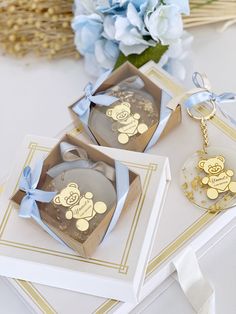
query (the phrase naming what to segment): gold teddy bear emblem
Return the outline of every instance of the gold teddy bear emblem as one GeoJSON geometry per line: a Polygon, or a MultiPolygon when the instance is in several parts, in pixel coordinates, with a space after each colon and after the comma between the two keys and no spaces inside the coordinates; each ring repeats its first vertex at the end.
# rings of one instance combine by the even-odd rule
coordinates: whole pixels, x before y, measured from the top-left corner
{"type": "Polygon", "coordinates": [[[83,195],[81,195],[80,191],[76,183],[69,183],[60,193],[55,196],[53,200],[54,204],[63,206],[69,208],[66,212],[65,217],[69,220],[73,218],[77,219],[76,224],[77,229],[81,231],[86,231],[89,227],[89,222],[97,213],[102,214],[106,212],[107,208],[106,204],[100,201],[94,203],[92,199],[93,199],[93,194],[90,192],[88,192],[83,195]]]}
{"type": "Polygon", "coordinates": [[[143,123],[139,123],[140,118],[140,114],[136,113],[132,114],[131,111],[130,107],[130,103],[126,102],[122,102],[121,104],[117,105],[113,108],[107,109],[106,114],[109,118],[110,117],[120,125],[122,126],[118,127],[119,136],[118,134],[118,139],[119,143],[124,144],[128,143],[130,137],[131,137],[138,133],[142,134],[148,130],[148,129],[147,125],[143,123]]]}
{"type": "Polygon", "coordinates": [[[207,197],[213,200],[217,198],[219,194],[227,191],[231,191],[232,193],[236,193],[236,182],[231,181],[234,174],[235,173],[231,170],[224,170],[225,157],[221,156],[218,156],[207,159],[200,160],[198,164],[199,168],[204,170],[204,172],[208,174],[202,180],[202,184],[210,186],[207,190],[207,197]]]}

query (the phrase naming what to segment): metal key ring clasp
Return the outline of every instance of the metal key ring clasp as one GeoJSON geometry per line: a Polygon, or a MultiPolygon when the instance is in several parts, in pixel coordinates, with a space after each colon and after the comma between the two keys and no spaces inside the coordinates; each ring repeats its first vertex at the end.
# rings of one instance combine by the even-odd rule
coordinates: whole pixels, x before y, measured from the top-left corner
{"type": "Polygon", "coordinates": [[[199,116],[195,115],[192,113],[190,108],[187,108],[187,111],[191,118],[192,117],[193,119],[200,120],[209,120],[214,117],[214,116],[216,112],[216,105],[215,101],[211,100],[207,102],[210,103],[212,107],[212,110],[208,114],[204,116],[205,115],[199,116]]]}

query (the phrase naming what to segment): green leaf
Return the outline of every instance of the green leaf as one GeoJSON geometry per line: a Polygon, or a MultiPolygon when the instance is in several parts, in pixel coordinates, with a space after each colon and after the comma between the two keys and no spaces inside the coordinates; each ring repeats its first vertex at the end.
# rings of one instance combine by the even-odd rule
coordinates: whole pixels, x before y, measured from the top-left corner
{"type": "Polygon", "coordinates": [[[158,62],[163,54],[165,53],[168,48],[168,46],[166,45],[161,45],[159,44],[154,47],[150,47],[145,50],[142,54],[132,54],[128,56],[126,56],[122,53],[120,53],[120,54],[115,65],[114,69],[118,68],[120,66],[127,61],[128,61],[138,68],[140,67],[149,61],[152,60],[156,62],[158,62]]]}

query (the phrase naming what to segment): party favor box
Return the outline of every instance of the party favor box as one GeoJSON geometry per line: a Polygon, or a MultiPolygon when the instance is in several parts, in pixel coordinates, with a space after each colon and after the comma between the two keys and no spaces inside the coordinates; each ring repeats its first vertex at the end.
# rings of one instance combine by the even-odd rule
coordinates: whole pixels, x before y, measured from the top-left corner
{"type": "MultiPolygon", "coordinates": [[[[90,314],[94,313],[98,314],[105,313],[113,314],[134,313],[141,313],[152,304],[157,301],[158,297],[168,289],[172,285],[175,280],[173,276],[168,277],[159,285],[157,285],[158,269],[167,254],[166,250],[160,254],[156,248],[153,248],[145,278],[145,282],[141,291],[140,298],[140,302],[137,304],[98,297],[67,290],[64,290],[21,280],[6,278],[7,282],[16,289],[19,294],[24,300],[33,312],[38,314],[45,313],[52,314],[56,313],[65,314],[69,313],[74,314],[80,309],[82,314],[90,314]]],[[[233,245],[235,236],[236,218],[235,212],[230,211],[224,217],[222,216],[217,219],[211,224],[210,228],[205,228],[198,239],[195,236],[192,242],[191,249],[196,251],[200,267],[206,260],[209,268],[211,263],[215,263],[215,258],[222,256],[222,252],[225,248],[224,241],[231,237],[231,250],[233,250],[233,245]],[[213,252],[218,249],[218,257],[213,252]]],[[[156,240],[158,242],[159,235],[157,233],[156,240]]],[[[169,251],[174,250],[170,246],[169,251]]],[[[221,261],[224,262],[224,254],[221,261]]]]}
{"type": "Polygon", "coordinates": [[[167,105],[169,101],[175,93],[175,80],[163,70],[155,70],[160,72],[161,78],[161,83],[152,80],[142,69],[138,69],[128,62],[127,62],[111,73],[105,74],[94,84],[90,83],[85,87],[85,94],[73,104],[69,108],[76,126],[82,123],[86,132],[94,143],[104,146],[142,152],[154,145],[163,134],[168,134],[170,130],[180,123],[181,119],[181,111],[179,105],[173,110],[168,109],[167,105]],[[172,83],[172,85],[167,86],[169,79],[172,83]]]}
{"type": "Polygon", "coordinates": [[[162,207],[170,180],[170,175],[168,159],[163,157],[99,147],[100,151],[112,158],[121,161],[132,171],[138,174],[141,180],[142,192],[140,196],[126,211],[122,212],[120,219],[114,229],[101,243],[91,258],[83,258],[67,247],[54,239],[32,220],[22,218],[18,216],[19,209],[9,199],[17,190],[19,181],[23,168],[27,165],[33,166],[39,158],[44,158],[58,141],[54,139],[28,136],[25,140],[21,149],[17,151],[17,164],[8,181],[2,199],[0,217],[0,274],[6,276],[60,288],[72,290],[97,296],[130,302],[137,302],[144,279],[147,266],[160,217],[162,207]]]}
{"type": "Polygon", "coordinates": [[[95,148],[68,134],[62,137],[43,162],[39,160],[34,168],[25,167],[20,180],[18,191],[13,195],[12,200],[18,205],[20,205],[19,214],[21,217],[28,218],[30,216],[54,237],[76,251],[81,257],[91,257],[103,239],[105,239],[115,227],[121,213],[131,206],[133,202],[141,195],[141,188],[140,177],[123,164],[102,153],[95,148]],[[28,195],[36,192],[41,194],[38,198],[38,203],[32,203],[33,198],[28,195]],[[41,219],[40,223],[35,212],[38,211],[41,219]],[[44,202],[45,196],[49,196],[49,199],[44,202]]]}
{"type": "MultiPolygon", "coordinates": [[[[170,277],[175,270],[173,262],[176,258],[181,257],[184,252],[190,248],[199,258],[209,250],[208,242],[215,246],[221,238],[221,231],[226,230],[226,234],[235,227],[236,208],[211,213],[197,207],[186,198],[183,192],[180,181],[180,174],[182,166],[186,160],[194,151],[198,150],[202,142],[201,136],[198,123],[194,123],[187,114],[183,113],[184,117],[183,122],[178,129],[167,137],[151,150],[151,154],[165,154],[170,158],[171,166],[172,179],[171,183],[158,227],[145,275],[145,280],[140,293],[140,305],[129,302],[123,302],[109,298],[104,298],[72,292],[23,281],[12,281],[17,288],[21,293],[30,303],[36,311],[40,313],[47,310],[50,313],[61,312],[59,314],[76,313],[78,306],[83,314],[100,313],[119,314],[130,313],[133,309],[135,313],[142,313],[142,309],[171,284],[173,277],[170,277]]],[[[222,147],[236,151],[236,133],[235,129],[222,119],[217,111],[217,115],[209,122],[209,134],[211,134],[211,144],[219,146],[219,153],[222,147]]],[[[73,130],[70,131],[79,138],[84,138],[84,133],[73,130]]],[[[157,80],[161,77],[154,71],[152,71],[153,80],[157,80]]],[[[115,254],[117,248],[112,248],[112,252],[115,254]]],[[[181,86],[178,87],[180,92],[181,86]]]]}
{"type": "MultiPolygon", "coordinates": [[[[81,313],[86,314],[117,313],[115,314],[134,313],[155,313],[154,308],[156,303],[161,302],[159,298],[163,293],[167,292],[175,282],[174,276],[168,277],[162,284],[157,287],[155,285],[155,277],[153,273],[144,285],[144,291],[139,304],[133,304],[104,299],[79,293],[59,289],[15,279],[5,278],[6,282],[15,288],[20,297],[25,301],[32,312],[40,314],[44,313],[51,314],[59,313],[62,314],[75,314],[80,309],[81,313]]],[[[208,271],[212,278],[206,278],[216,283],[216,293],[219,293],[225,287],[221,285],[223,272],[217,275],[211,270],[217,259],[217,264],[225,263],[225,256],[221,250],[234,250],[234,245],[236,233],[236,217],[231,217],[220,230],[197,251],[198,262],[204,273],[208,271]]],[[[220,310],[221,304],[217,303],[217,308],[220,313],[224,313],[225,308],[223,302],[220,310]]],[[[230,292],[230,298],[233,299],[234,292],[230,292]]],[[[224,281],[226,283],[229,274],[229,270],[224,281]]],[[[192,309],[191,314],[196,312],[192,309]]],[[[230,265],[234,265],[231,260],[230,265]]]]}

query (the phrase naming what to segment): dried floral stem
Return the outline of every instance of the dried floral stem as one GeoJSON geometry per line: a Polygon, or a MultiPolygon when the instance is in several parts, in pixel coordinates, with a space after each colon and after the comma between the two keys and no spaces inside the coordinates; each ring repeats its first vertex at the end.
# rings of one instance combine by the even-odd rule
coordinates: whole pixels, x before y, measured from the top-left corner
{"type": "Polygon", "coordinates": [[[234,23],[236,19],[236,0],[226,0],[228,1],[220,0],[191,0],[190,3],[191,12],[190,16],[184,17],[184,22],[185,28],[195,27],[212,23],[221,22],[232,22],[227,24],[228,26],[234,23]]]}
{"type": "MultiPolygon", "coordinates": [[[[32,53],[38,56],[50,58],[80,57],[74,45],[74,35],[71,26],[71,21],[73,17],[72,7],[74,0],[0,0],[0,47],[8,54],[21,57],[27,54],[32,53]]],[[[188,28],[218,22],[225,22],[225,28],[236,22],[236,0],[193,0],[190,1],[191,11],[191,15],[184,18],[185,28],[188,28]]]]}
{"type": "Polygon", "coordinates": [[[27,54],[32,53],[38,56],[51,58],[72,57],[78,57],[79,55],[74,46],[74,35],[71,29],[71,22],[73,15],[72,10],[73,0],[35,0],[31,1],[25,0],[2,0],[0,3],[0,44],[6,53],[21,57],[27,54]]]}

